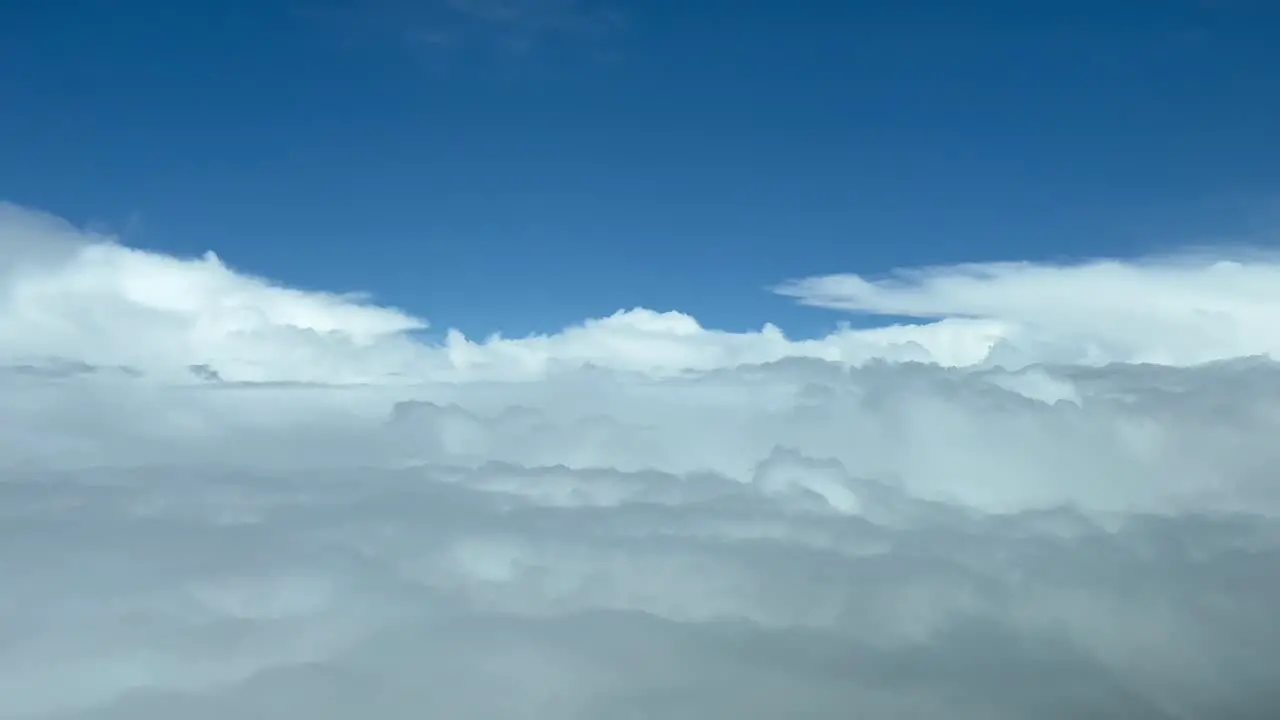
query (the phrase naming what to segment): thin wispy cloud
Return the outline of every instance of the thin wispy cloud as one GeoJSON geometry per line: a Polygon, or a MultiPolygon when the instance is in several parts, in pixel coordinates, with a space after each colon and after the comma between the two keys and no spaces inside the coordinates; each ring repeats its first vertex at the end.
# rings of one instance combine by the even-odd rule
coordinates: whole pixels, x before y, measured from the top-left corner
{"type": "Polygon", "coordinates": [[[1108,718],[1265,717],[1278,706],[1280,563],[1280,367],[1265,357],[1276,333],[1250,323],[1273,302],[1266,258],[1227,264],[1117,260],[1071,267],[1025,264],[906,270],[890,282],[840,276],[790,282],[783,291],[818,305],[923,317],[920,323],[793,340],[773,326],[738,334],[706,328],[686,314],[635,309],[535,337],[415,340],[426,320],[360,295],[303,291],[240,272],[215,256],[180,258],[134,249],[51,216],[11,205],[0,207],[0,573],[8,583],[0,598],[0,717],[36,720],[273,717],[481,718],[718,717],[1108,718]],[[1159,355],[1164,364],[1122,364],[1131,358],[1159,355]],[[1220,313],[1213,328],[1199,320],[1206,306],[1220,313]]]}
{"type": "Polygon", "coordinates": [[[1145,362],[1182,365],[1246,355],[1280,356],[1280,335],[1273,320],[1280,311],[1280,257],[1273,252],[1195,250],[1175,255],[1124,260],[1104,259],[1068,264],[1015,262],[971,264],[901,270],[886,278],[866,278],[851,273],[797,279],[780,285],[774,291],[809,305],[869,315],[893,315],[926,319],[961,318],[976,322],[999,322],[1009,347],[1033,348],[1032,360],[1068,362],[1145,362]]]}
{"type": "Polygon", "coordinates": [[[464,51],[468,49],[487,48],[528,60],[531,54],[550,47],[572,46],[589,51],[589,56],[599,59],[614,54],[608,47],[625,24],[622,13],[614,6],[583,0],[444,0],[453,17],[426,31],[434,42],[428,43],[440,51],[464,51]]]}
{"type": "Polygon", "coordinates": [[[587,33],[604,32],[621,24],[621,14],[618,9],[602,3],[583,0],[445,0],[448,7],[461,14],[478,21],[499,26],[538,31],[553,31],[587,33]]]}
{"type": "Polygon", "coordinates": [[[420,3],[397,0],[370,0],[351,6],[308,6],[307,16],[322,23],[332,31],[381,43],[391,40],[401,45],[418,59],[439,70],[451,67],[453,62],[468,58],[483,57],[489,60],[516,59],[527,61],[532,53],[549,48],[578,48],[586,51],[588,57],[612,56],[611,43],[626,26],[625,15],[619,7],[606,3],[577,0],[432,0],[420,3]]]}

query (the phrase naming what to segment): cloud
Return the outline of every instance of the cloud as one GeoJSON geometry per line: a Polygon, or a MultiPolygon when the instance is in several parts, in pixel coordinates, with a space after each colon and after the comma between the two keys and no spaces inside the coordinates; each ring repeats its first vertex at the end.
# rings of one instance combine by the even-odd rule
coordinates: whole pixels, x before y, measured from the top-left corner
{"type": "Polygon", "coordinates": [[[459,12],[485,21],[499,23],[526,22],[530,21],[537,22],[542,18],[559,16],[572,9],[576,4],[575,0],[446,0],[446,5],[459,12]]]}
{"type": "Polygon", "coordinates": [[[576,0],[433,0],[427,3],[408,4],[381,1],[359,12],[368,23],[370,15],[387,30],[407,39],[410,47],[422,59],[435,64],[446,60],[477,59],[476,50],[489,60],[529,59],[529,53],[554,41],[571,42],[590,51],[589,57],[599,60],[613,57],[615,52],[600,45],[602,41],[614,38],[625,25],[624,14],[611,4],[576,0]]]}
{"type": "Polygon", "coordinates": [[[576,50],[576,61],[609,62],[617,59],[616,40],[628,24],[628,15],[614,4],[592,0],[429,0],[423,2],[400,0],[362,0],[358,3],[340,2],[307,3],[296,9],[299,19],[316,25],[347,43],[383,50],[389,45],[406,54],[406,58],[436,73],[465,69],[486,71],[500,70],[506,78],[529,69],[531,62],[547,60],[547,54],[535,52],[555,45],[576,50]]]}
{"type": "Polygon", "coordinates": [[[1236,356],[1280,354],[1280,332],[1273,320],[1280,311],[1280,259],[1273,254],[1242,254],[1238,260],[1198,251],[1133,261],[1097,260],[1068,265],[1028,263],[986,263],[904,270],[879,280],[850,274],[811,277],[784,283],[775,290],[809,305],[876,315],[999,320],[1008,342],[1033,347],[1036,359],[1066,362],[1140,362],[1187,365],[1236,356]]]}
{"type": "MultiPolygon", "coordinates": [[[[1280,496],[1273,471],[1280,462],[1280,367],[1266,358],[1234,358],[1230,342],[1203,350],[1207,365],[1064,364],[1087,309],[1035,310],[1080,270],[1041,268],[1041,281],[1020,286],[996,274],[963,291],[904,290],[874,307],[945,319],[798,341],[769,326],[751,334],[714,331],[681,314],[634,310],[539,337],[421,342],[412,332],[426,322],[358,295],[303,292],[238,272],[212,257],[180,259],[131,249],[48,216],[7,205],[0,212],[0,566],[0,717],[49,720],[255,717],[501,718],[706,717],[1116,718],[1271,718],[1279,705],[1280,634],[1272,618],[1280,593],[1280,496]],[[993,347],[1017,351],[1028,364],[998,368],[988,356],[993,347]]],[[[1132,307],[1161,309],[1178,332],[1198,327],[1177,309],[1178,285],[1222,299],[1247,318],[1248,282],[1216,286],[1213,269],[1184,266],[1168,278],[1165,304],[1142,297],[1132,307]]],[[[1175,341],[1143,327],[1120,350],[1153,353],[1175,341]]],[[[1115,265],[1158,290],[1150,264],[1115,265]]],[[[1266,273],[1264,260],[1230,272],[1266,273]]]]}
{"type": "Polygon", "coordinates": [[[445,0],[445,4],[455,12],[480,22],[502,27],[537,31],[548,30],[595,33],[606,30],[620,22],[616,11],[598,3],[584,2],[580,0],[445,0]]]}

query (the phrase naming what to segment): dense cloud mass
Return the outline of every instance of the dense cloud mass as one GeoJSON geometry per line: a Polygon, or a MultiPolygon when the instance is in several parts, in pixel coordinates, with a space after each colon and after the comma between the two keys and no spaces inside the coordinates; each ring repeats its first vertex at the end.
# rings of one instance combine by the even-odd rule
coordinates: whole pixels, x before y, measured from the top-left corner
{"type": "Polygon", "coordinates": [[[0,205],[0,656],[0,717],[47,720],[221,718],[919,718],[1271,718],[1280,714],[1280,441],[1280,324],[1280,266],[1256,255],[1228,263],[1205,256],[1064,266],[1009,265],[922,269],[881,280],[842,276],[793,280],[778,289],[811,304],[921,318],[920,322],[795,341],[770,325],[755,333],[714,332],[683,314],[633,310],[540,337],[420,340],[426,322],[363,297],[298,291],[234,271],[213,255],[188,260],[134,250],[32,210],[0,205]]]}

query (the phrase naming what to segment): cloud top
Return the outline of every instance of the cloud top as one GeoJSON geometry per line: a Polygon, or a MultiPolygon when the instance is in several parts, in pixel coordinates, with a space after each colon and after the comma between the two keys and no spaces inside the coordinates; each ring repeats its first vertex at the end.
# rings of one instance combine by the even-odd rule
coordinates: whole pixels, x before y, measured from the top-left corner
{"type": "Polygon", "coordinates": [[[1075,266],[1001,265],[917,270],[882,281],[839,276],[791,282],[783,292],[853,311],[921,317],[920,322],[794,340],[770,324],[747,334],[714,330],[679,312],[627,310],[543,336],[418,339],[426,321],[359,295],[298,290],[236,271],[213,256],[178,258],[142,251],[30,210],[0,205],[0,578],[0,718],[27,720],[206,718],[709,718],[1263,718],[1280,709],[1280,631],[1274,630],[1280,568],[1280,366],[1267,358],[1270,261],[1116,261],[1075,266]],[[1222,313],[1217,325],[1198,320],[1202,307],[1222,313]]]}
{"type": "Polygon", "coordinates": [[[1280,349],[1280,335],[1273,321],[1280,309],[1280,260],[1271,254],[1244,254],[1241,259],[1226,259],[1199,251],[1179,255],[1122,261],[1110,259],[1067,264],[1019,263],[988,263],[900,270],[885,278],[870,280],[857,275],[841,274],[805,278],[784,283],[775,290],[809,305],[873,315],[893,315],[932,319],[957,317],[1001,321],[1006,340],[1040,361],[1103,363],[1108,362],[1143,362],[1174,365],[1189,365],[1238,356],[1275,355],[1280,349]]]}
{"type": "Polygon", "coordinates": [[[233,270],[211,253],[199,258],[177,258],[125,247],[113,238],[80,230],[57,218],[5,204],[0,212],[0,351],[11,358],[62,357],[171,375],[191,366],[207,366],[224,379],[237,381],[410,382],[431,378],[527,379],[582,365],[660,375],[720,369],[800,357],[857,365],[876,360],[924,362],[956,367],[1000,364],[1011,369],[1045,363],[1143,362],[1182,366],[1249,355],[1271,356],[1280,346],[1272,318],[1280,308],[1280,266],[1269,256],[1227,262],[1202,256],[1060,265],[1008,263],[903,270],[885,279],[871,280],[855,275],[822,276],[786,282],[776,290],[807,304],[867,314],[918,317],[918,322],[863,329],[842,328],[816,339],[791,339],[770,323],[755,332],[733,333],[705,328],[687,314],[637,308],[580,323],[552,335],[472,339],[452,330],[440,344],[425,344],[412,335],[428,322],[358,295],[296,290],[233,270]]]}

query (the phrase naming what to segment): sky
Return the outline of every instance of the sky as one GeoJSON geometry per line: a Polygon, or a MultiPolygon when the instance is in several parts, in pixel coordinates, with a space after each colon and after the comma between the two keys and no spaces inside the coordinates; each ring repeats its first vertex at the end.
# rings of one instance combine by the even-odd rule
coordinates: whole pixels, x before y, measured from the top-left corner
{"type": "Polygon", "coordinates": [[[1280,483],[1280,253],[1274,242],[1275,127],[1280,126],[1277,16],[1262,3],[1060,4],[817,5],[589,4],[567,1],[0,3],[0,695],[0,720],[212,720],[226,717],[527,720],[782,718],[1258,720],[1280,716],[1280,483]]]}
{"type": "Polygon", "coordinates": [[[214,250],[232,266],[302,287],[373,292],[382,301],[470,334],[549,332],[572,322],[635,307],[688,312],[710,326],[739,331],[772,321],[801,336],[824,332],[840,321],[875,322],[801,308],[764,290],[781,281],[832,271],[878,274],[902,267],[960,262],[1130,256],[1227,238],[1269,242],[1276,226],[1279,156],[1272,137],[1280,109],[1279,7],[1257,1],[1010,2],[780,3],[550,0],[249,0],[190,2],[69,0],[57,3],[6,3],[0,25],[0,197],[121,234],[129,244],[187,256],[214,250]]]}

